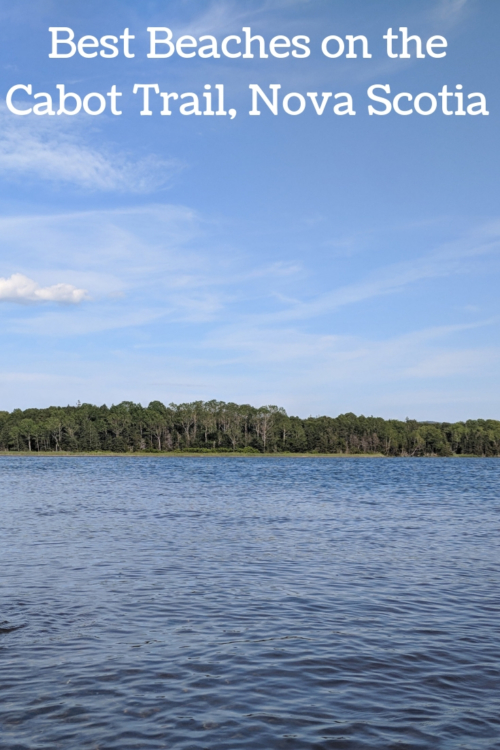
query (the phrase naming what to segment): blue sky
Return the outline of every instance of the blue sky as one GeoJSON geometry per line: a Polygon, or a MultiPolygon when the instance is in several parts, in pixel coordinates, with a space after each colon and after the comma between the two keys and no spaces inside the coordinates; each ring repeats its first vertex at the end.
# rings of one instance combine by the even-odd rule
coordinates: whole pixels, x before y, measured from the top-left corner
{"type": "MultiPolygon", "coordinates": [[[[300,416],[347,412],[438,420],[500,417],[499,370],[500,360],[498,282],[500,239],[499,195],[499,5],[485,0],[280,0],[211,2],[21,0],[0,6],[0,179],[0,348],[1,408],[132,401],[217,399],[256,404],[275,403],[300,416]],[[267,41],[277,35],[309,35],[312,53],[307,59],[148,59],[148,26],[168,26],[176,36],[212,34],[219,40],[248,26],[267,41]],[[368,116],[367,88],[374,84],[390,84],[392,93],[438,93],[444,84],[486,94],[489,116],[368,116]],[[82,96],[118,85],[122,115],[16,116],[4,105],[8,88],[21,83],[56,96],[58,83],[82,96]],[[261,117],[250,117],[250,83],[266,88],[280,82],[283,92],[351,92],[357,116],[316,115],[309,106],[300,117],[263,111],[261,117]],[[153,117],[140,116],[140,96],[131,94],[134,83],[158,83],[162,91],[203,93],[205,84],[224,84],[227,106],[237,109],[236,118],[195,116],[160,116],[161,101],[154,99],[153,117]],[[135,59],[50,59],[50,26],[71,27],[76,36],[133,33],[135,59]],[[382,37],[388,29],[404,26],[424,39],[443,34],[449,43],[444,59],[388,59],[382,37]],[[366,35],[372,59],[329,59],[321,54],[321,40],[328,35],[366,35]]],[[[14,99],[22,108],[34,104],[22,91],[14,99]]]]}

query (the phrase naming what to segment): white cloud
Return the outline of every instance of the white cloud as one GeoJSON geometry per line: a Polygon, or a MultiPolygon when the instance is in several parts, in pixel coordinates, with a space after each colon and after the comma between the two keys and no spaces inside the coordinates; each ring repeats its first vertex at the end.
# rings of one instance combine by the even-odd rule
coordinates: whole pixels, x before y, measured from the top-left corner
{"type": "Polygon", "coordinates": [[[78,124],[73,123],[66,125],[51,118],[47,122],[42,118],[33,119],[10,115],[3,108],[0,112],[0,171],[3,175],[30,177],[55,183],[72,184],[87,190],[114,191],[136,193],[146,193],[154,191],[168,184],[181,167],[179,161],[160,159],[154,156],[136,159],[122,153],[114,154],[106,149],[87,145],[78,124]]]}
{"type": "Polygon", "coordinates": [[[0,301],[7,301],[21,303],[33,303],[53,302],[77,304],[88,298],[88,292],[84,289],[79,289],[70,284],[62,283],[56,284],[51,286],[43,287],[33,280],[20,273],[14,273],[11,277],[7,278],[0,277],[0,301]]]}

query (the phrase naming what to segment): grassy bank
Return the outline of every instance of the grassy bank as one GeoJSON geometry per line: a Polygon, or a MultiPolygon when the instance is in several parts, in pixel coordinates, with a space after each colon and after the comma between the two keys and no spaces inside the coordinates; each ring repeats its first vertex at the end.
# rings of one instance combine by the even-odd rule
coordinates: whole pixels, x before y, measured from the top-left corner
{"type": "Polygon", "coordinates": [[[257,452],[251,453],[240,451],[233,452],[229,451],[219,452],[215,451],[199,452],[174,451],[164,452],[155,451],[151,452],[144,451],[138,452],[122,452],[100,451],[90,452],[48,451],[33,452],[23,451],[0,451],[0,457],[101,457],[111,457],[134,458],[148,457],[152,458],[195,457],[199,458],[222,457],[257,458],[278,458],[282,457],[305,458],[381,458],[385,457],[382,453],[366,454],[318,453],[294,453],[290,452],[262,453],[257,452]]]}

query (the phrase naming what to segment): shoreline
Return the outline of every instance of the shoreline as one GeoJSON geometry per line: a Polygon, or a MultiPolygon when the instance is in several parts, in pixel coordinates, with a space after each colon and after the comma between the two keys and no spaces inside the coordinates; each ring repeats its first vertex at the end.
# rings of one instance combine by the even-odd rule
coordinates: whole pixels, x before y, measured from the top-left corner
{"type": "Polygon", "coordinates": [[[324,453],[288,453],[284,452],[274,453],[212,452],[214,453],[180,452],[171,451],[167,452],[108,452],[104,451],[94,452],[83,452],[53,451],[48,452],[26,451],[0,451],[0,457],[42,457],[47,458],[52,457],[56,458],[75,457],[92,457],[96,458],[107,457],[137,458],[248,458],[252,459],[259,458],[271,459],[282,458],[332,458],[355,459],[396,459],[401,458],[424,459],[435,459],[444,458],[451,459],[474,458],[479,459],[488,458],[493,459],[499,456],[483,456],[472,454],[456,454],[452,456],[440,456],[436,455],[422,456],[387,456],[381,453],[366,454],[324,453]]]}

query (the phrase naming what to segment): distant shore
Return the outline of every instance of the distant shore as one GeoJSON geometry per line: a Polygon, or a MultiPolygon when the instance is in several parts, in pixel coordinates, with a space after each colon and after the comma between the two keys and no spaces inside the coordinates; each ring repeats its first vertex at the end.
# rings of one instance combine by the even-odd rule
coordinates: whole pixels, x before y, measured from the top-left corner
{"type": "Polygon", "coordinates": [[[453,423],[443,422],[419,422],[408,418],[404,421],[344,413],[336,417],[322,416],[302,418],[288,415],[282,407],[271,405],[258,407],[212,400],[167,405],[155,400],[146,407],[127,401],[108,407],[77,402],[76,406],[18,409],[9,412],[0,410],[0,453],[86,455],[238,455],[314,457],[380,456],[407,457],[500,456],[500,421],[479,419],[453,423]]]}

